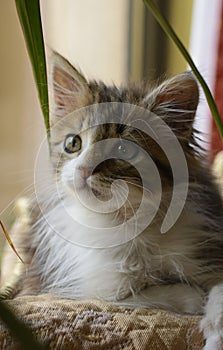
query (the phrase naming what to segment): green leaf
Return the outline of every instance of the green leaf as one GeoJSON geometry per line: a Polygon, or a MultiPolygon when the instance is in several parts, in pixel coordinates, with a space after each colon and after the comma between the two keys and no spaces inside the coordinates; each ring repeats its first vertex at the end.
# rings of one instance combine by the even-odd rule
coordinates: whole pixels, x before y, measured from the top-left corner
{"type": "Polygon", "coordinates": [[[181,41],[169,23],[166,19],[161,13],[157,6],[156,6],[152,0],[143,0],[145,4],[156,19],[170,39],[174,42],[183,56],[186,60],[200,84],[203,90],[217,127],[220,135],[223,140],[223,124],[214,99],[207,84],[200,73],[192,59],[190,55],[181,41]]]}
{"type": "Polygon", "coordinates": [[[48,95],[47,82],[46,65],[44,45],[41,20],[39,0],[15,0],[17,10],[20,21],[23,31],[26,42],[27,48],[32,65],[34,76],[38,91],[41,106],[47,132],[48,136],[50,131],[49,118],[49,112],[48,95]]]}

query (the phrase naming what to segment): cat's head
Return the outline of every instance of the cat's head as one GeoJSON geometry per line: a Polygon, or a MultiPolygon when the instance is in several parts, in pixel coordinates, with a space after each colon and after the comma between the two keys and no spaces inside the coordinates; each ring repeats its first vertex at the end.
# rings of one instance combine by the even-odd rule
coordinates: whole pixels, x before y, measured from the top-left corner
{"type": "MultiPolygon", "coordinates": [[[[124,208],[124,215],[129,216],[139,205],[142,195],[142,180],[137,167],[138,160],[143,164],[143,156],[149,155],[156,165],[160,174],[163,190],[170,188],[173,184],[172,171],[168,158],[159,143],[149,135],[141,129],[126,125],[125,118],[121,104],[130,106],[135,105],[159,117],[176,136],[185,152],[193,154],[193,122],[198,102],[198,87],[193,75],[189,72],[180,74],[152,88],[145,84],[138,86],[130,84],[125,87],[108,86],[100,82],[89,81],[67,61],[55,53],[52,58],[50,74],[51,96],[51,151],[52,159],[60,181],[70,194],[75,193],[74,184],[76,189],[87,193],[90,188],[96,197],[103,201],[108,201],[112,196],[111,185],[114,181],[120,179],[125,180],[129,187],[128,205],[124,208]],[[96,127],[99,108],[103,104],[104,112],[101,124],[96,127]],[[110,123],[109,114],[120,115],[119,123],[110,123]],[[100,143],[100,147],[96,149],[95,145],[100,143]],[[102,141],[110,140],[109,144],[102,141]],[[145,152],[139,152],[139,148],[145,152]]],[[[145,175],[148,179],[148,191],[153,191],[149,184],[150,173],[147,168],[145,175]]],[[[159,135],[165,138],[165,131],[159,135]]],[[[150,114],[147,119],[150,124],[150,114]]],[[[137,107],[133,112],[137,114],[137,107]]]]}

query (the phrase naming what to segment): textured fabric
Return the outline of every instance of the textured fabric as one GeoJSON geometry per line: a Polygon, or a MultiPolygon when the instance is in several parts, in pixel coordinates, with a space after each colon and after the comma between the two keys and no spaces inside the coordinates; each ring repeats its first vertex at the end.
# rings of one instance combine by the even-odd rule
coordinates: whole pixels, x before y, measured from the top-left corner
{"type": "MultiPolygon", "coordinates": [[[[107,350],[117,350],[121,349],[128,350],[200,350],[204,344],[203,338],[198,329],[199,317],[186,316],[182,316],[172,313],[159,310],[130,309],[99,301],[78,301],[64,300],[48,295],[44,295],[36,297],[29,296],[17,298],[6,303],[27,323],[39,340],[44,341],[48,341],[51,349],[61,349],[94,350],[98,349],[107,350]]],[[[19,349],[4,326],[0,326],[0,349],[19,349]]]]}

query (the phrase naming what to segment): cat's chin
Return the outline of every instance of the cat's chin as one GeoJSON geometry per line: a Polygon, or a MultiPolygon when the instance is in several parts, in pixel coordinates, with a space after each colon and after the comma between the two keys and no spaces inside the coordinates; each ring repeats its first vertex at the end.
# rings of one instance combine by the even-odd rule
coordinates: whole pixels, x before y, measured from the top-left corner
{"type": "Polygon", "coordinates": [[[93,202],[95,198],[105,202],[109,199],[107,195],[102,192],[97,188],[96,188],[93,186],[89,186],[89,184],[85,183],[74,187],[74,185],[69,183],[64,183],[64,185],[65,193],[75,200],[75,202],[77,198],[80,199],[81,202],[86,201],[88,202],[86,203],[93,202]]]}
{"type": "MultiPolygon", "coordinates": [[[[105,216],[105,214],[109,214],[109,211],[105,213],[103,210],[104,202],[98,198],[102,193],[92,190],[87,184],[80,186],[74,190],[74,187],[69,185],[69,183],[63,183],[61,189],[63,201],[63,205],[70,208],[69,211],[74,211],[75,213],[79,212],[79,211],[85,215],[90,216],[95,215],[93,216],[98,217],[101,215],[105,216]]],[[[112,216],[113,214],[112,210],[111,212],[112,216]]]]}

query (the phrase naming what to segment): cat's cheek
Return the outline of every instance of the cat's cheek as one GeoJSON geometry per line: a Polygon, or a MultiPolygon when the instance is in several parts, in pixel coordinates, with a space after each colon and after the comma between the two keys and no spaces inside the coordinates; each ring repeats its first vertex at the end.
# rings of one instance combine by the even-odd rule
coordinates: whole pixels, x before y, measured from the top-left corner
{"type": "Polygon", "coordinates": [[[76,169],[75,165],[71,163],[67,163],[63,168],[61,174],[61,181],[63,185],[64,186],[74,193],[76,193],[78,189],[83,188],[85,185],[85,180],[81,177],[79,173],[76,169]]]}

